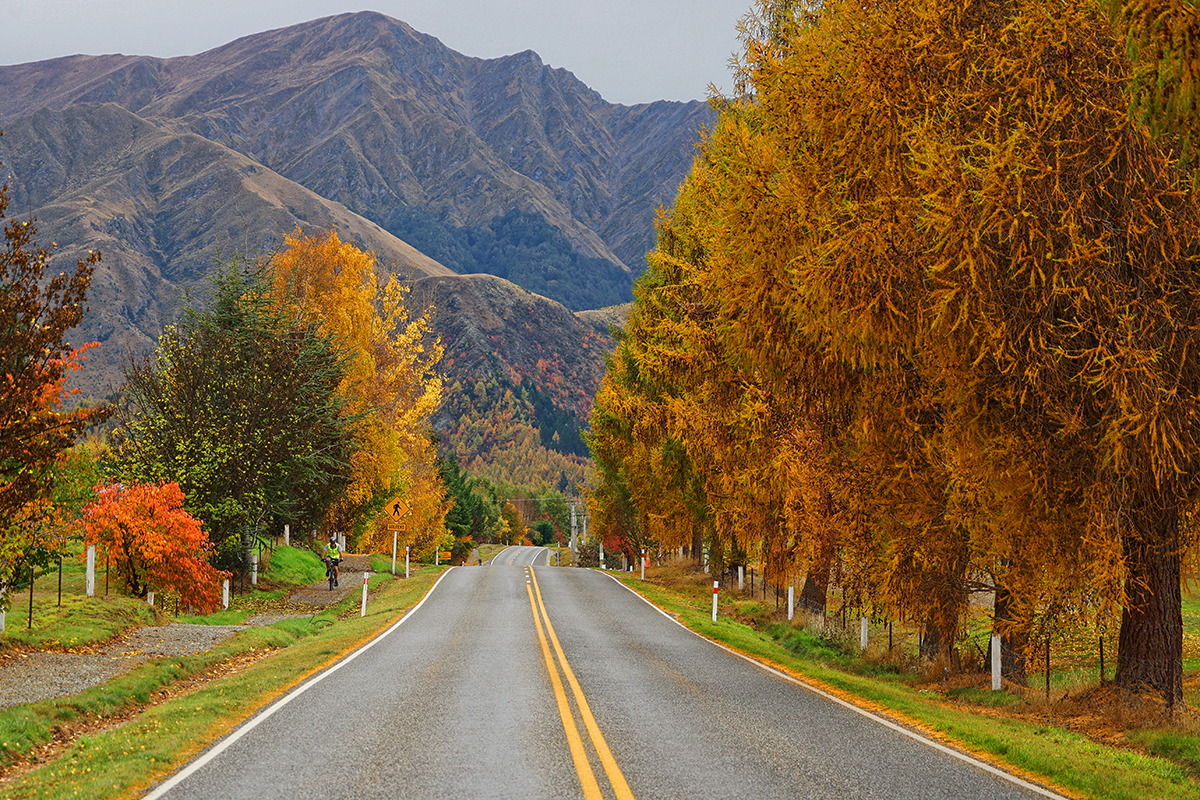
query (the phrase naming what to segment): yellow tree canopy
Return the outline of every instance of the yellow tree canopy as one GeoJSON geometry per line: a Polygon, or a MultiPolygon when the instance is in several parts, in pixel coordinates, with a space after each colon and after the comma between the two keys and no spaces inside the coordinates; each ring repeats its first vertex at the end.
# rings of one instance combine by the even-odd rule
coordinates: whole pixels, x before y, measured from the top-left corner
{"type": "Polygon", "coordinates": [[[340,391],[349,398],[349,412],[358,418],[358,431],[367,444],[354,459],[354,481],[328,523],[337,528],[355,528],[365,546],[391,544],[391,536],[384,531],[382,509],[390,499],[403,495],[411,510],[405,521],[407,538],[440,529],[446,508],[434,464],[436,456],[429,437],[429,420],[441,401],[441,380],[433,371],[442,354],[441,345],[430,332],[428,313],[413,317],[406,305],[408,290],[393,274],[383,278],[373,255],[339,239],[336,231],[324,236],[305,236],[298,231],[286,238],[284,248],[273,258],[275,301],[298,317],[320,320],[322,331],[333,335],[345,348],[351,365],[340,391]]]}

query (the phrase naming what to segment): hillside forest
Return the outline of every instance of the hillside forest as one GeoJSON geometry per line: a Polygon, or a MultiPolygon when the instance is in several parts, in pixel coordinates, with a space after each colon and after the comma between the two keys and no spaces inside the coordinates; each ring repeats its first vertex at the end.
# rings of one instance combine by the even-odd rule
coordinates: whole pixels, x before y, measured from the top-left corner
{"type": "Polygon", "coordinates": [[[1170,704],[1182,700],[1181,581],[1197,552],[1196,515],[1200,498],[1200,379],[1195,345],[1200,328],[1200,205],[1195,191],[1199,22],[1192,4],[1179,0],[998,3],[982,2],[811,3],[761,0],[741,25],[736,92],[713,100],[720,114],[671,210],[659,215],[657,243],[592,413],[590,441],[598,475],[590,498],[594,525],[614,548],[685,548],[717,569],[760,559],[773,583],[804,577],[804,601],[823,610],[831,582],[865,615],[920,624],[925,658],[953,652],[972,592],[992,592],[1005,677],[1023,683],[1027,656],[1070,619],[1118,637],[1117,686],[1156,691],[1170,704]]]}
{"type": "MultiPolygon", "coordinates": [[[[562,494],[467,477],[453,457],[440,457],[429,420],[442,403],[441,343],[429,328],[429,310],[412,312],[408,286],[376,266],[374,256],[329,234],[288,236],[281,250],[263,257],[235,256],[220,263],[203,293],[189,299],[178,323],[166,328],[152,354],[129,360],[116,403],[73,408],[65,378],[86,355],[63,339],[81,318],[98,252],[79,262],[74,272],[46,278],[52,250],[37,246],[37,222],[9,220],[5,229],[3,317],[4,406],[0,415],[0,523],[0,580],[10,587],[83,542],[112,552],[119,577],[128,593],[171,592],[199,611],[218,605],[221,576],[244,579],[253,552],[289,525],[297,542],[343,534],[352,550],[382,553],[393,545],[388,504],[403,499],[400,545],[411,545],[418,559],[448,547],[461,562],[479,541],[552,542],[570,528],[562,494]],[[524,514],[509,499],[520,496],[524,514]]],[[[6,188],[0,192],[0,216],[9,201],[6,188]]]]}

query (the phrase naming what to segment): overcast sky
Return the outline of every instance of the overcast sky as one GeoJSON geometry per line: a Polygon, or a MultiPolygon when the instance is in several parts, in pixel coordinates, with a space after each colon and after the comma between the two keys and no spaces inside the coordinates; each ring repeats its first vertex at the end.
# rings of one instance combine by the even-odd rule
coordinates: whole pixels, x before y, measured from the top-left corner
{"type": "Polygon", "coordinates": [[[751,0],[508,0],[368,0],[370,5],[348,5],[337,0],[0,0],[0,64],[24,63],[67,55],[120,53],[166,57],[199,53],[243,36],[348,11],[373,10],[405,22],[465,55],[488,58],[534,49],[548,65],[567,69],[610,102],[630,104],[660,100],[705,99],[710,82],[727,92],[731,86],[727,62],[736,47],[736,22],[751,6],[751,0]]]}

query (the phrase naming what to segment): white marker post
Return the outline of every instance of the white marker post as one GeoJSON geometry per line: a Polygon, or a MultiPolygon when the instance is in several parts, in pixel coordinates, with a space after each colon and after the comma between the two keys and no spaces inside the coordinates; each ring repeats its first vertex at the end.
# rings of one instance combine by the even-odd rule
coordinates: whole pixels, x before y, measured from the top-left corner
{"type": "Polygon", "coordinates": [[[154,607],[155,596],[155,592],[149,591],[147,597],[147,602],[150,607],[154,607]]]}
{"type": "Polygon", "coordinates": [[[794,612],[794,585],[790,585],[788,588],[788,607],[787,618],[789,621],[793,620],[794,612]]]}
{"type": "Polygon", "coordinates": [[[866,651],[868,644],[868,618],[864,616],[860,620],[860,651],[866,651]]]}
{"type": "Polygon", "coordinates": [[[365,572],[363,573],[362,594],[360,617],[365,617],[367,603],[368,585],[368,578],[371,573],[365,572]]]}
{"type": "Polygon", "coordinates": [[[405,572],[406,579],[408,579],[410,574],[410,546],[406,545],[405,572]]]}
{"type": "Polygon", "coordinates": [[[398,531],[393,530],[393,540],[392,563],[392,567],[391,572],[394,577],[396,573],[397,550],[398,542],[398,531]]]}
{"type": "Polygon", "coordinates": [[[290,525],[285,523],[284,528],[284,546],[290,546],[290,525]]]}
{"type": "Polygon", "coordinates": [[[230,582],[228,578],[223,580],[223,608],[228,610],[230,601],[230,582]]]}
{"type": "Polygon", "coordinates": [[[739,592],[742,592],[744,588],[744,566],[739,564],[738,569],[738,588],[739,592]]]}
{"type": "Polygon", "coordinates": [[[93,597],[95,592],[95,545],[89,545],[87,548],[86,585],[86,597],[93,597]]]}
{"type": "Polygon", "coordinates": [[[646,552],[644,547],[641,551],[641,572],[640,576],[641,580],[645,581],[646,552]]]}
{"type": "Polygon", "coordinates": [[[713,589],[712,614],[712,620],[714,623],[717,621],[718,603],[719,582],[714,580],[713,589]]]}
{"type": "Polygon", "coordinates": [[[1000,638],[997,634],[993,634],[991,638],[991,663],[992,691],[1000,691],[1002,688],[1002,677],[1001,670],[1002,666],[1001,647],[1001,642],[1000,638]]]}
{"type": "Polygon", "coordinates": [[[251,576],[251,581],[252,585],[256,586],[258,581],[258,573],[259,555],[257,551],[252,551],[251,556],[252,567],[251,576]]]}

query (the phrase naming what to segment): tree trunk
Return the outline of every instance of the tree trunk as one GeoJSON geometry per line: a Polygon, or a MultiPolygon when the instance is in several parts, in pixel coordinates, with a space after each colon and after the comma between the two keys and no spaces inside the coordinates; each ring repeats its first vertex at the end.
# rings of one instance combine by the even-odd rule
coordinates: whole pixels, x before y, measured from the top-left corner
{"type": "Polygon", "coordinates": [[[943,655],[951,656],[955,633],[954,628],[949,627],[944,619],[939,616],[931,615],[925,619],[923,627],[924,634],[921,639],[919,657],[923,660],[935,661],[943,655]]]}
{"type": "MultiPolygon", "coordinates": [[[[1000,634],[1001,672],[1002,677],[1016,684],[1023,686],[1027,684],[1026,666],[1026,648],[1028,644],[1028,632],[1025,627],[1014,625],[1011,606],[1012,596],[1006,586],[997,583],[996,589],[994,615],[996,627],[1000,634]]],[[[988,658],[991,652],[989,647],[988,658]]]]}
{"type": "Polygon", "coordinates": [[[1181,603],[1181,571],[1178,510],[1173,503],[1165,508],[1140,507],[1130,515],[1131,529],[1122,542],[1127,573],[1125,589],[1127,597],[1120,628],[1115,683],[1127,689],[1151,689],[1160,693],[1170,707],[1182,700],[1182,653],[1183,631],[1181,603]]]}
{"type": "Polygon", "coordinates": [[[805,578],[799,601],[799,605],[811,613],[824,615],[826,611],[828,583],[830,570],[827,562],[821,571],[815,564],[810,568],[805,578]]]}
{"type": "Polygon", "coordinates": [[[833,512],[833,503],[831,493],[827,491],[822,493],[820,509],[824,524],[821,539],[816,545],[813,559],[809,567],[799,599],[800,606],[812,613],[825,615],[827,607],[827,596],[829,581],[836,550],[836,535],[830,523],[833,512]]]}

